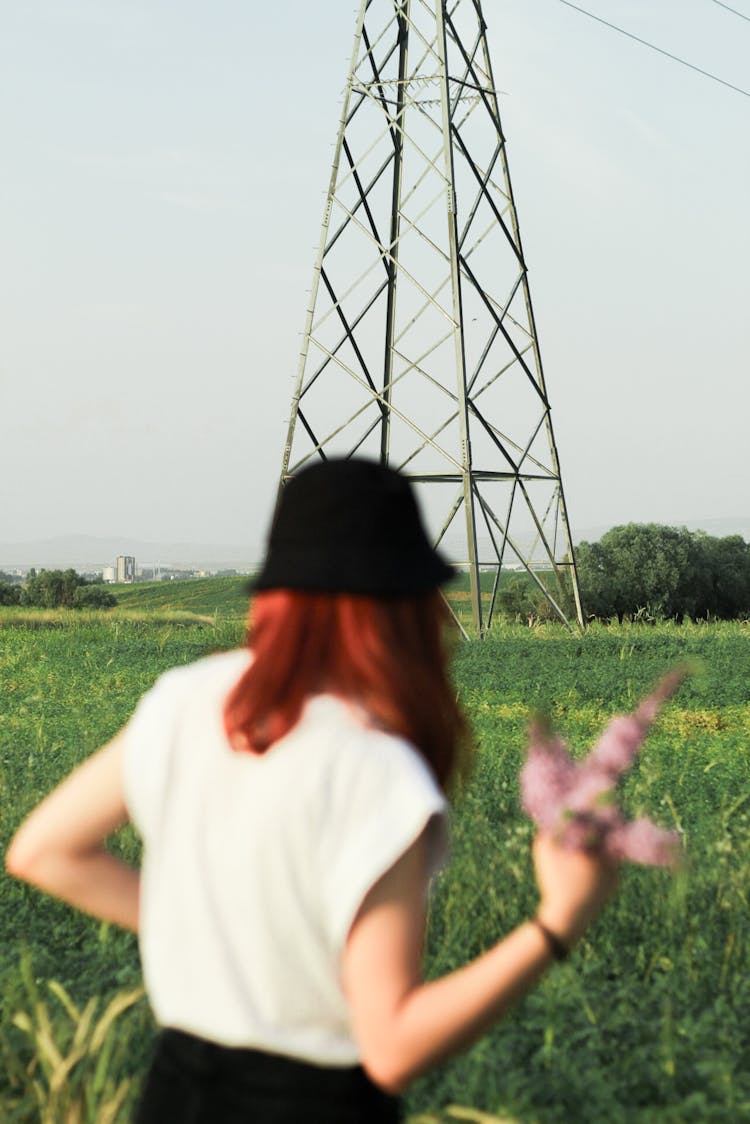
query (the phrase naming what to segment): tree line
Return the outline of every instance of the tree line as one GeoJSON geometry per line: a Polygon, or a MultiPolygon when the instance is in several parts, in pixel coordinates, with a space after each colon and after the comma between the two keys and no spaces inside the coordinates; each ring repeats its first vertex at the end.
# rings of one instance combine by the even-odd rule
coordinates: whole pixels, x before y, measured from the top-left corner
{"type": "MultiPolygon", "coordinates": [[[[661,620],[750,618],[750,545],[739,535],[716,537],[674,526],[632,523],[614,527],[595,543],[581,542],[576,549],[576,563],[584,615],[588,618],[661,620]]],[[[556,619],[556,614],[534,582],[525,574],[507,576],[498,593],[498,608],[506,616],[531,620],[556,619]]],[[[561,594],[570,603],[573,599],[569,590],[561,594]]]]}
{"type": "MultiPolygon", "coordinates": [[[[576,561],[584,613],[588,618],[613,619],[727,619],[750,618],[750,545],[739,535],[716,537],[674,526],[633,523],[614,527],[595,543],[581,542],[576,549],[576,561]]],[[[30,570],[24,584],[3,580],[11,576],[0,573],[0,604],[52,608],[109,608],[117,603],[116,597],[100,582],[89,582],[74,570],[30,570]]],[[[508,575],[499,588],[498,609],[505,615],[536,620],[557,616],[529,575],[508,575]]]]}
{"type": "Polygon", "coordinates": [[[739,535],[716,537],[682,528],[657,524],[629,524],[612,528],[596,543],[582,542],[575,551],[583,604],[587,614],[602,618],[625,618],[640,614],[652,619],[733,619],[750,616],[750,545],[739,535]]]}
{"type": "Polygon", "coordinates": [[[64,571],[42,569],[38,572],[32,568],[23,584],[0,580],[0,605],[15,605],[45,608],[94,609],[109,608],[117,604],[117,598],[99,582],[90,582],[71,568],[64,571]]]}

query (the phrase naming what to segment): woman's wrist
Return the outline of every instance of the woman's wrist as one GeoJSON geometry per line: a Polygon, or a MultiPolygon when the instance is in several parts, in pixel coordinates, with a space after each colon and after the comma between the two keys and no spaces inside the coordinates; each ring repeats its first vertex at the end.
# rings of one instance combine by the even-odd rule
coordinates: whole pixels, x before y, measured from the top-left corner
{"type": "Polygon", "coordinates": [[[548,928],[569,950],[577,943],[588,925],[588,918],[563,906],[555,906],[541,899],[536,912],[536,916],[541,924],[548,928]]]}
{"type": "Polygon", "coordinates": [[[531,924],[535,926],[542,935],[553,958],[559,962],[567,958],[571,950],[569,945],[555,930],[551,928],[538,916],[534,916],[531,920],[531,924]]]}

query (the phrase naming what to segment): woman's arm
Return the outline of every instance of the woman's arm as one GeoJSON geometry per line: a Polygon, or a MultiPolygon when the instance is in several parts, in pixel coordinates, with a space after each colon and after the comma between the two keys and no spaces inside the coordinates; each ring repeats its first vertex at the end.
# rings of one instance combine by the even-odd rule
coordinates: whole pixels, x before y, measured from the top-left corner
{"type": "MultiPolygon", "coordinates": [[[[368,893],[349,934],[342,959],[342,978],[365,1068],[380,1086],[397,1093],[423,1070],[470,1045],[531,988],[552,960],[551,947],[538,925],[526,922],[474,962],[436,981],[424,983],[420,977],[425,915],[414,903],[422,901],[425,875],[425,846],[419,839],[368,893]]],[[[615,871],[613,865],[589,854],[564,850],[543,836],[535,842],[535,861],[542,898],[538,916],[567,946],[576,941],[614,887],[615,871]]]]}
{"type": "Polygon", "coordinates": [[[6,867],[8,872],[89,913],[134,931],[138,928],[139,873],[110,854],[104,847],[104,840],[129,820],[123,794],[122,771],[123,738],[119,735],[80,766],[33,811],[18,830],[6,855],[6,867]]]}

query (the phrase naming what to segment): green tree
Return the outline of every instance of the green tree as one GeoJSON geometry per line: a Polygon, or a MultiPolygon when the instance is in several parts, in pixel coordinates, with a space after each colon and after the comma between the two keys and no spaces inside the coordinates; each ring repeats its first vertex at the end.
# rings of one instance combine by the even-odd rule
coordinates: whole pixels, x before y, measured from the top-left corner
{"type": "Polygon", "coordinates": [[[642,612],[652,619],[713,616],[731,618],[750,611],[750,547],[739,535],[721,539],[679,528],[656,524],[629,524],[612,528],[596,543],[581,543],[576,553],[583,603],[587,614],[606,618],[616,616],[620,619],[642,612]]]}
{"type": "Polygon", "coordinates": [[[31,569],[21,596],[21,604],[47,608],[72,607],[77,588],[85,584],[83,579],[72,568],[65,571],[41,569],[38,573],[31,569]]]}
{"type": "Polygon", "coordinates": [[[100,583],[92,584],[78,585],[75,591],[72,604],[75,609],[106,609],[117,605],[117,598],[100,583]]]}
{"type": "Polygon", "coordinates": [[[21,586],[5,581],[0,581],[0,605],[12,605],[19,604],[21,596],[21,586]]]}
{"type": "Polygon", "coordinates": [[[705,547],[712,599],[710,612],[720,618],[731,618],[741,616],[750,616],[750,545],[739,535],[720,538],[705,536],[705,547]]]}
{"type": "Polygon", "coordinates": [[[576,563],[584,611],[589,615],[605,619],[616,615],[613,591],[610,576],[613,567],[609,551],[599,542],[590,543],[583,541],[576,549],[576,563]]]}
{"type": "Polygon", "coordinates": [[[654,617],[672,617],[684,613],[684,591],[687,586],[691,552],[690,533],[686,530],[655,524],[629,524],[613,528],[600,539],[597,551],[578,551],[578,566],[584,604],[588,605],[591,593],[592,611],[600,615],[623,617],[641,610],[654,617]],[[594,557],[597,564],[592,572],[589,564],[594,557]]]}

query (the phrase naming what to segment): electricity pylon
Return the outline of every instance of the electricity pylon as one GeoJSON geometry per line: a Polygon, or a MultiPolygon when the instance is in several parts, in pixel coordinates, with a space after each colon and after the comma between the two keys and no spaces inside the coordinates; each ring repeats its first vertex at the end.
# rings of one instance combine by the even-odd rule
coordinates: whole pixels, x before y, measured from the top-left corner
{"type": "Polygon", "coordinates": [[[494,80],[480,0],[361,0],[309,303],[283,461],[281,485],[310,459],[363,454],[398,468],[417,485],[428,526],[447,556],[469,572],[472,631],[481,636],[491,623],[503,568],[523,571],[563,621],[582,620],[574,556],[494,80]]]}

